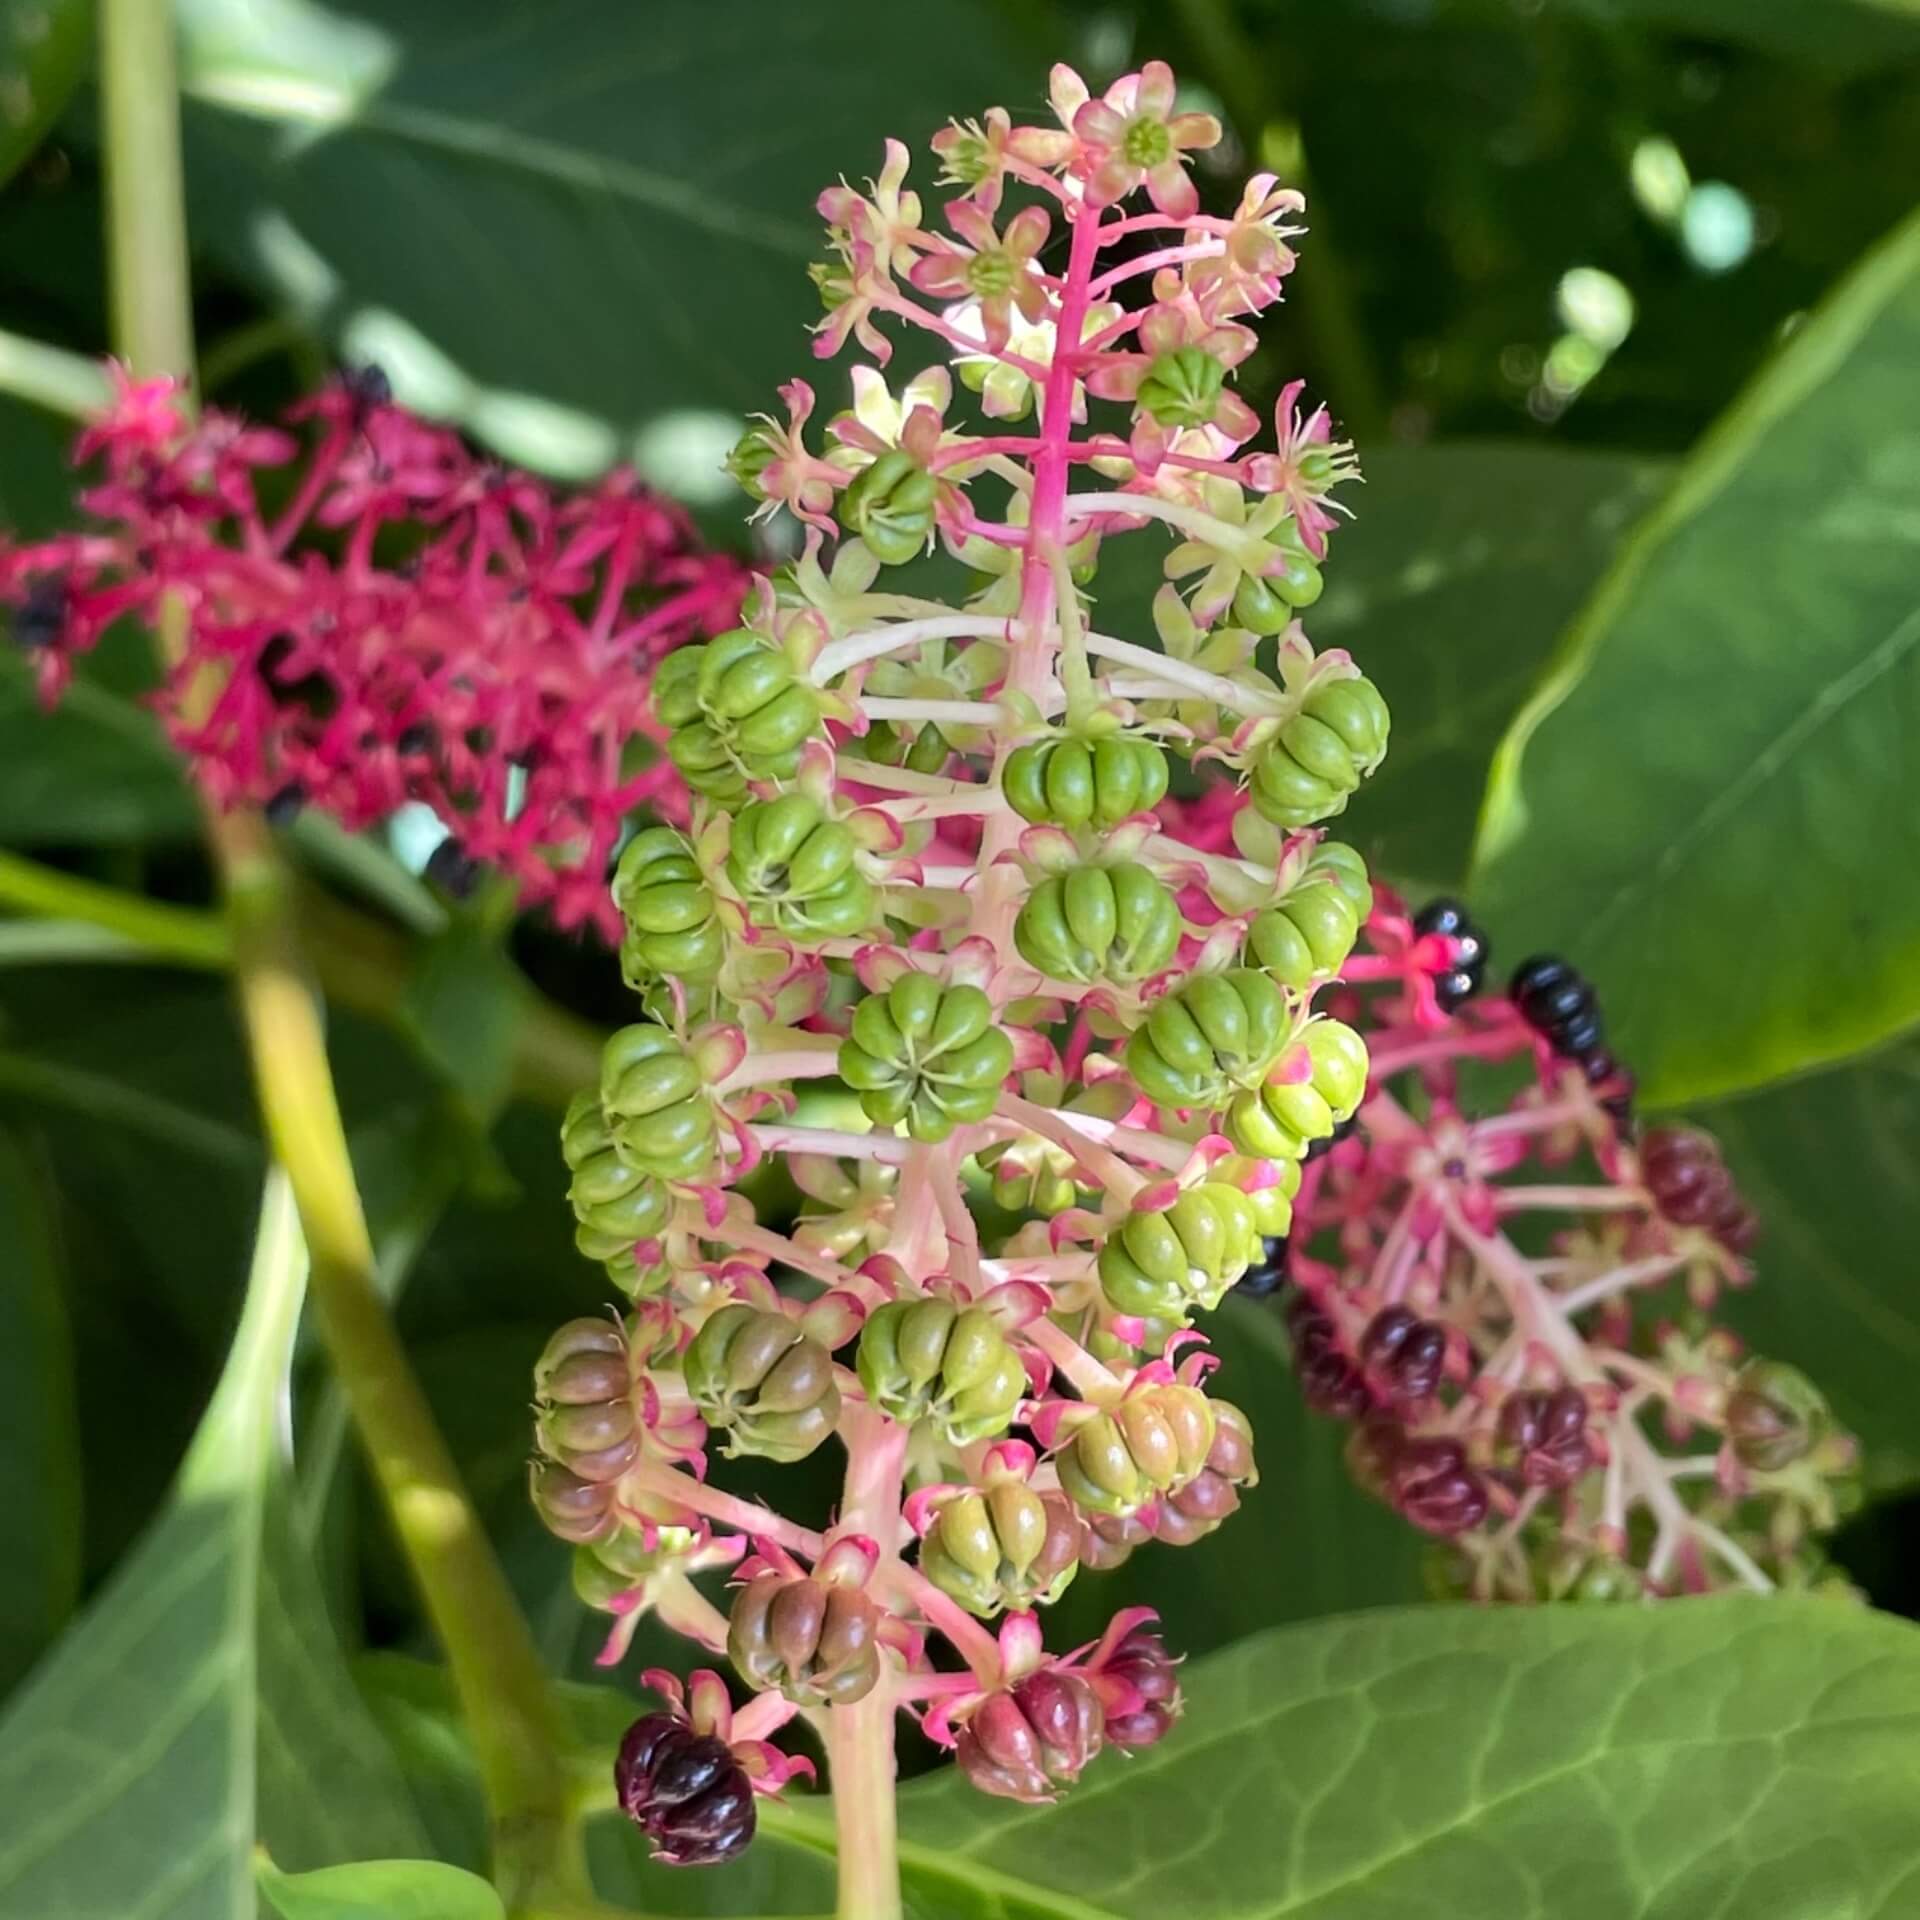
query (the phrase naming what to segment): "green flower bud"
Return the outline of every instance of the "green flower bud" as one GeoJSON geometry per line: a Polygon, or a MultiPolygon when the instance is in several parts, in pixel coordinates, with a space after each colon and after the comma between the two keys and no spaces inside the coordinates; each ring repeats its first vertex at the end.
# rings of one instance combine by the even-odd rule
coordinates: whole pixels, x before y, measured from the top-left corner
{"type": "Polygon", "coordinates": [[[705,1321],[684,1355],[683,1372],[689,1395],[708,1424],[728,1431],[730,1456],[755,1455],[789,1463],[806,1457],[834,1430],[841,1400],[830,1354],[783,1313],[736,1304],[720,1308],[705,1321]]]}
{"type": "Polygon", "coordinates": [[[1163,1210],[1131,1213],[1109,1236],[1099,1258],[1098,1269],[1103,1292],[1117,1312],[1184,1324],[1195,1306],[1212,1310],[1262,1249],[1253,1205],[1237,1187],[1209,1180],[1185,1192],[1163,1210]]]}
{"type": "Polygon", "coordinates": [[[613,901],[627,923],[620,954],[628,984],[638,989],[657,978],[672,977],[693,986],[709,983],[717,976],[726,955],[725,937],[714,913],[714,902],[685,837],[672,828],[658,827],[642,831],[623,849],[611,886],[613,901]]]}
{"type": "Polygon", "coordinates": [[[1128,986],[1165,968],[1178,950],[1181,916],[1172,893],[1143,864],[1125,861],[1112,867],[1084,866],[1041,881],[1022,908],[1014,927],[1017,949],[1030,965],[1051,978],[1083,983],[1102,979],[1128,986]]]}
{"type": "Polygon", "coordinates": [[[1137,391],[1137,404],[1161,426],[1177,428],[1201,427],[1213,422],[1227,371],[1217,357],[1198,347],[1188,346],[1161,353],[1152,361],[1137,391]]]}
{"type": "Polygon", "coordinates": [[[1078,1568],[1085,1526],[1068,1501],[1059,1493],[1038,1493],[1023,1482],[1009,1479],[987,1488],[966,1490],[941,1504],[919,1550],[919,1568],[934,1585],[972,1613],[986,1619],[1009,1607],[1020,1610],[1053,1603],[1066,1590],[1078,1568]]]}
{"type": "Polygon", "coordinates": [[[1252,771],[1249,794],[1263,817],[1284,828],[1300,828],[1341,811],[1362,778],[1376,767],[1386,750],[1390,722],[1386,704],[1370,680],[1359,678],[1321,682],[1308,693],[1299,712],[1285,722],[1252,771]]]}
{"type": "Polygon", "coordinates": [[[1123,1059],[1138,1086],[1155,1103],[1169,1108],[1213,1108],[1225,1101],[1235,1085],[1257,1081],[1277,1059],[1291,1035],[1293,1018],[1283,991],[1261,971],[1236,968],[1223,973],[1198,975],[1152,1004],[1144,1024],[1128,1041],[1123,1059]]]}
{"type": "Polygon", "coordinates": [[[1751,1471],[1770,1473],[1782,1471],[1805,1457],[1830,1430],[1831,1418],[1825,1398],[1804,1374],[1789,1365],[1763,1359],[1748,1360],[1736,1377],[1726,1405],[1726,1431],[1737,1460],[1751,1471]]]}
{"type": "Polygon", "coordinates": [[[672,1198],[658,1179],[631,1166],[617,1151],[597,1094],[588,1088],[573,1096],[560,1132],[563,1155],[572,1175],[568,1195],[577,1221],[576,1244],[585,1257],[602,1262],[615,1282],[633,1298],[660,1291],[670,1277],[665,1267],[641,1268],[634,1257],[634,1243],[658,1236],[670,1217],[672,1198]]]}
{"type": "Polygon", "coordinates": [[[946,1139],[956,1125],[980,1121],[991,1113],[1014,1058],[1011,1039],[995,1025],[994,1005],[980,989],[969,985],[943,986],[929,975],[909,971],[885,991],[868,994],[854,1010],[850,1037],[839,1047],[838,1070],[845,1083],[860,1094],[863,1108],[875,1126],[890,1127],[905,1121],[912,1138],[930,1143],[946,1139]]]}
{"type": "Polygon", "coordinates": [[[1078,1508],[1095,1513],[1128,1516],[1152,1499],[1186,1484],[1204,1467],[1214,1439],[1215,1415],[1205,1395],[1193,1387],[1169,1384],[1130,1394],[1112,1410],[1098,1412],[1077,1427],[1055,1458],[1061,1487],[1078,1508]]]}
{"type": "Polygon", "coordinates": [[[767,425],[763,424],[749,428],[733,446],[724,463],[725,470],[748,495],[759,502],[767,498],[761,477],[779,456],[767,425]]]}
{"type": "Polygon", "coordinates": [[[1356,1110],[1366,1090],[1368,1058],[1365,1042],[1350,1028],[1332,1019],[1318,1018],[1310,1022],[1299,1038],[1312,1068],[1308,1080],[1283,1083],[1268,1079],[1256,1089],[1239,1092],[1228,1105],[1225,1132],[1238,1151],[1273,1160],[1300,1160],[1313,1140],[1328,1136],[1356,1110]]]}
{"type": "Polygon", "coordinates": [[[1028,1387],[1026,1368],[996,1321],[985,1311],[940,1298],[885,1303],[869,1316],[861,1332],[856,1362],[858,1375],[871,1403],[891,1418],[906,1424],[927,1420],[956,1448],[1003,1433],[1028,1387]]]}
{"type": "Polygon", "coordinates": [[[935,476],[919,465],[910,454],[898,449],[883,453],[854,479],[841,495],[836,510],[844,527],[861,537],[877,559],[887,565],[905,564],[925,550],[933,534],[938,486],[935,476]]]}
{"type": "Polygon", "coordinates": [[[669,733],[668,753],[689,784],[723,804],[736,804],[745,797],[747,780],[780,781],[794,777],[803,746],[822,729],[818,692],[797,677],[791,662],[775,642],[747,629],[736,629],[709,641],[681,647],[664,660],[654,680],[655,713],[669,733]]]}
{"type": "Polygon", "coordinates": [[[614,1032],[602,1052],[600,1102],[614,1149],[629,1167],[666,1181],[697,1180],[712,1161],[716,1129],[711,1100],[697,1067],[678,1038],[664,1026],[642,1022],[614,1032]]]}
{"type": "Polygon", "coordinates": [[[1030,822],[1072,828],[1109,828],[1134,814],[1154,808],[1167,792],[1169,776],[1165,753],[1153,741],[1110,734],[1093,741],[1070,737],[1030,742],[1009,755],[1002,776],[1003,792],[1016,813],[1030,822]]]}
{"type": "Polygon", "coordinates": [[[849,827],[825,817],[818,802],[804,793],[794,792],[744,807],[732,822],[727,872],[753,923],[797,939],[849,937],[872,925],[878,904],[874,888],[855,867],[857,844],[849,827]]]}
{"type": "MultiPolygon", "coordinates": [[[[1254,917],[1248,927],[1246,958],[1285,985],[1301,992],[1337,974],[1353,948],[1364,910],[1356,904],[1350,870],[1342,871],[1338,863],[1321,864],[1318,857],[1280,900],[1254,917]]],[[[1370,891],[1361,865],[1359,884],[1370,900],[1370,891]]]]}
{"type": "Polygon", "coordinates": [[[802,1708],[849,1705],[870,1694],[880,1675],[878,1616],[873,1601],[859,1588],[770,1570],[754,1577],[737,1593],[729,1620],[728,1656],[744,1680],[758,1691],[778,1690],[802,1708]]]}

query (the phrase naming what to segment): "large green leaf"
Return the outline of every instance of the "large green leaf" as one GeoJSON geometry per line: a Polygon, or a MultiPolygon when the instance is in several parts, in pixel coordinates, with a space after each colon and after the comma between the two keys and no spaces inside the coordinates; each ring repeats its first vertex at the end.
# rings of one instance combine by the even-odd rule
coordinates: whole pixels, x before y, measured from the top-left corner
{"type": "Polygon", "coordinates": [[[1920,360],[1920,216],[1877,249],[1809,323],[1696,454],[1660,511],[1643,526],[1572,631],[1548,679],[1516,722],[1495,763],[1477,853],[1476,900],[1497,939],[1564,949],[1600,983],[1616,1037],[1655,1106],[1731,1092],[1868,1047],[1920,1016],[1920,765],[1909,747],[1920,721],[1920,439],[1911,404],[1912,369],[1920,360]]]}
{"type": "Polygon", "coordinates": [[[488,1882],[466,1871],[432,1861],[392,1860],[320,1869],[301,1874],[288,1874],[263,1861],[256,1870],[260,1889],[281,1920],[505,1920],[500,1897],[488,1882]]]}
{"type": "Polygon", "coordinates": [[[1888,1487],[1920,1481],[1920,1410],[1912,1386],[1920,1370],[1920,1291],[1910,1250],[1913,1221],[1920,1216],[1920,1173],[1911,1146],[1920,1136],[1920,1044],[1908,1042],[1854,1064],[1707,1110],[1703,1117],[1723,1141],[1730,1163],[1766,1226],[1758,1252],[1760,1284],[1728,1299],[1725,1318],[1759,1350],[1803,1367],[1829,1396],[1840,1419],[1864,1441],[1868,1484],[1888,1487]]]}
{"type": "Polygon", "coordinates": [[[254,1907],[250,1857],[257,1832],[295,1866],[333,1849],[400,1855],[420,1850],[420,1836],[391,1763],[354,1699],[288,1533],[268,1516],[277,1471],[276,1414],[305,1274],[290,1197],[279,1181],[269,1188],[247,1300],[230,1359],[165,1510],[104,1592],[15,1701],[0,1728],[0,1786],[9,1814],[0,1848],[0,1912],[9,1920],[203,1920],[250,1920],[254,1907]]]}
{"type": "Polygon", "coordinates": [[[843,0],[829,8],[765,0],[627,6],[591,0],[529,8],[461,0],[365,0],[335,15],[320,6],[189,0],[182,7],[192,189],[199,237],[356,350],[385,358],[407,391],[457,415],[504,450],[559,469],[594,469],[630,452],[635,428],[673,406],[748,412],[769,406],[776,384],[811,364],[804,329],[820,312],[805,266],[821,249],[813,198],[839,176],[877,172],[888,133],[922,141],[950,116],[1037,93],[1045,65],[1009,65],[1004,19],[983,0],[919,0],[909,27],[888,0],[843,0]]]}
{"type": "Polygon", "coordinates": [[[51,1642],[72,1612],[80,1594],[81,1490],[79,1434],[75,1410],[72,1341],[56,1243],[42,1172],[12,1133],[0,1129],[0,1318],[0,1511],[6,1515],[7,1552],[0,1564],[0,1698],[51,1642]]]}
{"type": "Polygon", "coordinates": [[[1625,1610],[1436,1608],[1369,1615],[1276,1631],[1187,1670],[1188,1714],[1174,1737],[1130,1761],[1104,1758],[1056,1810],[989,1801],[954,1778],[905,1795],[906,1872],[915,1914],[1007,1920],[1406,1920],[1406,1916],[1552,1915],[1552,1920],[1813,1920],[1895,1920],[1920,1908],[1920,1631],[1840,1602],[1732,1597],[1625,1610]]]}

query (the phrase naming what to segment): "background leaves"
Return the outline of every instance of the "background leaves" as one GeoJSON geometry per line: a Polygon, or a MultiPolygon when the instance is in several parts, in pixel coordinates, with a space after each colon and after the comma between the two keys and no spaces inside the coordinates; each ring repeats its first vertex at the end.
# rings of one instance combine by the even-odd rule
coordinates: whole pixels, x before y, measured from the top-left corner
{"type": "Polygon", "coordinates": [[[1893,236],[1805,328],[1714,434],[1609,576],[1500,753],[1480,843],[1475,888],[1488,917],[1527,947],[1565,948],[1609,987],[1608,1014],[1654,1105],[1749,1087],[1871,1045],[1920,1015],[1920,890],[1881,879],[1920,870],[1920,777],[1907,746],[1920,720],[1920,599],[1912,559],[1920,518],[1920,433],[1900,403],[1920,348],[1920,220],[1893,236]]]}

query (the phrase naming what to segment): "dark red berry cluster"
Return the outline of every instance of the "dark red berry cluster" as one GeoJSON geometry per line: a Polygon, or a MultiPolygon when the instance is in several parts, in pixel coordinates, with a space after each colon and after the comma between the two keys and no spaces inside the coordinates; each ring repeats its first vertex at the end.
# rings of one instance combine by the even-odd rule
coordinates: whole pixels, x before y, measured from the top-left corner
{"type": "Polygon", "coordinates": [[[1699,1129],[1675,1125],[1649,1131],[1639,1152],[1642,1179],[1662,1217],[1676,1225],[1703,1228],[1734,1254],[1749,1252],[1759,1234],[1757,1213],[1745,1202],[1713,1136],[1699,1129]]]}
{"type": "Polygon", "coordinates": [[[726,1743],[715,1734],[701,1733],[672,1713],[660,1712],[646,1715],[632,1725],[621,1742],[615,1765],[616,1792],[621,1810],[649,1837],[660,1860],[675,1865],[717,1865],[740,1854],[753,1839],[757,1822],[753,1790],[747,1774],[726,1743]]]}

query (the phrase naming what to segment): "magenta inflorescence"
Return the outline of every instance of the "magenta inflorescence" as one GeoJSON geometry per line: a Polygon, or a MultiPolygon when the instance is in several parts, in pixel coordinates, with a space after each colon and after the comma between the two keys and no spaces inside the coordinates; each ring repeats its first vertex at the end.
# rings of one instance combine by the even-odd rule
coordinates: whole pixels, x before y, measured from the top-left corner
{"type": "Polygon", "coordinates": [[[215,804],[261,806],[278,822],[308,804],[358,830],[410,802],[425,803],[446,823],[464,860],[497,869],[564,927],[592,921],[611,937],[620,927],[604,879],[633,809],[644,804],[684,818],[684,789],[650,733],[649,672],[665,650],[731,624],[751,576],[739,560],[704,549],[683,512],[622,472],[573,495],[475,455],[457,435],[394,406],[377,372],[343,378],[268,427],[213,410],[193,421],[174,382],[117,379],[117,400],[77,448],[105,470],[81,501],[97,524],[87,531],[0,551],[0,592],[50,701],[64,688],[73,664],[120,619],[180,623],[158,711],[215,804]]]}
{"type": "Polygon", "coordinates": [[[1709,1133],[1694,1127],[1635,1128],[1632,1077],[1607,1047],[1597,992],[1565,961],[1539,955],[1515,969],[1509,997],[1475,995],[1487,943],[1456,903],[1438,902],[1412,917],[1382,888],[1334,1004],[1368,1036],[1373,1079],[1352,1131],[1308,1166],[1296,1201],[1285,1308],[1302,1393],[1315,1410],[1355,1424],[1349,1457],[1359,1481],[1448,1548],[1435,1565],[1445,1591],[1496,1600],[1616,1599],[1831,1580],[1816,1539],[1852,1501],[1854,1452],[1811,1383],[1790,1366],[1749,1356],[1712,1314],[1727,1289],[1749,1286],[1758,1225],[1709,1133]]]}

